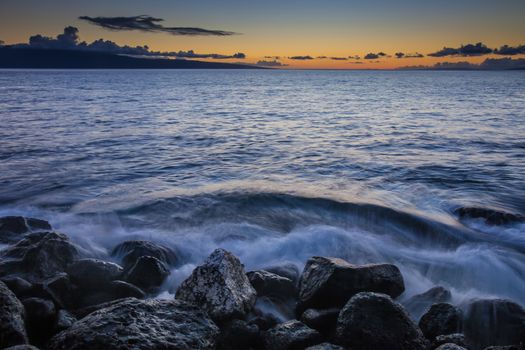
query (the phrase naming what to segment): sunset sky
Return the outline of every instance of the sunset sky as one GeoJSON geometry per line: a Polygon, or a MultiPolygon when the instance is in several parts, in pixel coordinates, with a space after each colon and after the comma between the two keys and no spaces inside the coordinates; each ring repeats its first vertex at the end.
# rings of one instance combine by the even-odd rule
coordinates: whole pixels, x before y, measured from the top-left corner
{"type": "Polygon", "coordinates": [[[525,0],[445,0],[439,1],[393,0],[296,0],[291,1],[203,0],[186,1],[168,0],[92,0],[88,1],[66,0],[45,1],[39,0],[0,0],[0,38],[5,44],[26,43],[29,37],[36,34],[54,37],[70,25],[78,28],[80,40],[89,42],[101,38],[113,41],[121,45],[148,45],[152,51],[193,51],[200,54],[212,53],[230,55],[240,52],[246,55],[245,60],[231,59],[221,61],[253,63],[260,61],[273,61],[278,56],[277,61],[291,68],[330,68],[345,69],[368,68],[392,68],[411,65],[425,65],[446,61],[453,62],[462,61],[479,62],[489,57],[507,57],[502,55],[429,57],[425,56],[446,47],[457,48],[461,45],[483,43],[493,50],[505,44],[513,47],[525,44],[525,0]],[[123,17],[145,15],[164,19],[160,24],[166,27],[193,27],[234,32],[239,34],[222,36],[182,36],[160,31],[110,30],[81,19],[78,16],[103,17],[123,17]],[[411,55],[418,53],[425,54],[423,58],[395,58],[396,51],[411,55]],[[367,54],[381,52],[388,54],[377,59],[363,59],[367,54]],[[293,56],[311,56],[312,60],[292,60],[293,56]],[[358,55],[360,60],[347,58],[358,55]],[[346,58],[339,61],[329,57],[346,58]]]}

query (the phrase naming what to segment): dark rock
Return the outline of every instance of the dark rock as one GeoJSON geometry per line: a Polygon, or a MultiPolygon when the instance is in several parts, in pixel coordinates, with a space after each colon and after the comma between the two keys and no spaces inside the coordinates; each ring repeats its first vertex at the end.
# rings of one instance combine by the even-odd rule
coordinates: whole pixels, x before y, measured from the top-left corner
{"type": "Polygon", "coordinates": [[[88,258],[78,260],[69,265],[67,269],[67,272],[72,282],[81,288],[96,290],[108,284],[112,281],[120,278],[123,272],[123,268],[114,263],[95,259],[88,258]]]}
{"type": "Polygon", "coordinates": [[[256,291],[258,296],[266,296],[280,300],[295,299],[297,296],[297,289],[292,280],[263,270],[258,271],[251,271],[247,273],[249,281],[256,291]]]}
{"type": "Polygon", "coordinates": [[[455,210],[455,212],[461,219],[468,218],[480,218],[484,219],[487,224],[494,225],[503,225],[518,222],[525,221],[525,217],[521,215],[493,209],[486,208],[472,207],[461,207],[455,210]]]}
{"type": "Polygon", "coordinates": [[[0,282],[0,348],[5,348],[11,346],[22,344],[26,344],[28,340],[24,322],[25,314],[24,308],[20,301],[16,297],[14,293],[2,282],[0,282]]]}
{"type": "Polygon", "coordinates": [[[252,314],[250,315],[248,323],[256,325],[262,331],[264,331],[274,327],[275,326],[280,323],[279,319],[274,315],[268,312],[264,312],[256,307],[252,310],[252,314]]]}
{"type": "Polygon", "coordinates": [[[443,303],[451,301],[451,292],[447,289],[441,286],[436,286],[421,294],[415,295],[407,300],[403,304],[407,310],[416,320],[420,319],[423,314],[430,308],[430,306],[436,303],[443,303]]]}
{"type": "Polygon", "coordinates": [[[111,292],[114,298],[118,299],[132,297],[139,299],[145,298],[145,293],[141,289],[134,285],[125,281],[115,280],[110,283],[111,292]]]}
{"type": "Polygon", "coordinates": [[[431,340],[440,335],[446,335],[460,332],[462,327],[462,311],[450,304],[446,303],[439,303],[437,304],[433,304],[430,308],[421,318],[419,322],[419,326],[425,336],[431,340]]]}
{"type": "Polygon", "coordinates": [[[335,330],[340,309],[336,308],[329,309],[308,309],[303,313],[301,317],[301,321],[309,327],[317,330],[324,334],[329,333],[335,330]]]}
{"type": "Polygon", "coordinates": [[[123,299],[110,300],[112,301],[105,302],[98,304],[91,305],[73,310],[71,312],[76,319],[81,319],[90,314],[94,312],[117,304],[121,302],[130,299],[128,298],[121,298],[123,299]]]}
{"type": "Polygon", "coordinates": [[[30,294],[34,287],[33,285],[24,279],[18,276],[7,276],[1,279],[1,281],[4,282],[7,287],[19,298],[27,296],[30,294]]]}
{"type": "Polygon", "coordinates": [[[3,349],[6,350],[40,350],[36,347],[31,345],[27,345],[28,344],[24,345],[18,345],[3,349]]]}
{"type": "Polygon", "coordinates": [[[465,348],[453,343],[446,343],[444,344],[439,346],[436,350],[467,350],[465,348]]]}
{"type": "Polygon", "coordinates": [[[25,299],[22,302],[25,308],[26,315],[26,319],[25,321],[30,341],[35,344],[43,345],[50,337],[52,335],[55,328],[56,320],[56,310],[53,302],[49,300],[34,297],[25,299]]]}
{"type": "Polygon", "coordinates": [[[453,343],[457,345],[465,348],[469,348],[466,342],[465,337],[463,334],[459,333],[453,333],[455,334],[440,335],[435,338],[432,342],[430,349],[435,349],[441,345],[449,343],[453,343]]]}
{"type": "Polygon", "coordinates": [[[251,285],[245,273],[244,268],[237,257],[230,253],[222,249],[217,249],[207,258],[203,265],[198,266],[186,280],[181,285],[176,293],[176,298],[204,307],[213,319],[219,321],[235,318],[243,318],[253,307],[256,300],[256,292],[251,285]]]}
{"type": "Polygon", "coordinates": [[[393,301],[387,294],[365,293],[357,294],[351,298],[341,311],[337,323],[336,338],[338,344],[354,349],[395,350],[425,350],[428,344],[422,333],[401,305],[393,301]]]}
{"type": "Polygon", "coordinates": [[[171,249],[165,246],[153,242],[138,240],[132,240],[123,242],[116,246],[112,251],[111,256],[121,258],[122,264],[126,270],[132,267],[140,257],[147,256],[155,257],[156,258],[168,266],[174,266],[179,262],[176,253],[171,249]]]}
{"type": "Polygon", "coordinates": [[[92,313],[76,322],[68,329],[58,334],[51,339],[48,346],[48,350],[92,350],[113,349],[128,350],[191,349],[215,349],[219,333],[219,329],[202,310],[194,306],[178,300],[140,300],[129,298],[92,313]]]}
{"type": "Polygon", "coordinates": [[[307,348],[304,350],[346,350],[342,347],[334,344],[328,343],[324,343],[316,345],[307,348]]]}
{"type": "Polygon", "coordinates": [[[26,235],[26,237],[14,245],[0,251],[0,275],[4,276],[19,273],[30,282],[39,281],[53,276],[61,272],[65,272],[67,267],[78,255],[78,251],[74,245],[70,243],[69,238],[65,235],[53,232],[40,232],[26,235]]]}
{"type": "Polygon", "coordinates": [[[28,218],[20,216],[9,216],[5,217],[0,217],[0,244],[11,244],[16,242],[20,240],[25,234],[44,230],[52,230],[51,225],[47,221],[33,218],[28,218]]]}
{"type": "Polygon", "coordinates": [[[276,326],[266,331],[264,337],[265,349],[272,350],[288,350],[303,349],[310,346],[318,344],[322,342],[322,337],[320,333],[310,328],[303,323],[297,320],[291,320],[276,326]]]}
{"type": "Polygon", "coordinates": [[[55,326],[56,332],[59,332],[69,328],[74,324],[77,320],[74,315],[69,312],[66,310],[62,309],[58,311],[57,316],[56,324],[55,326]]]}
{"type": "Polygon", "coordinates": [[[260,342],[260,334],[258,326],[254,324],[250,324],[243,320],[232,320],[225,325],[221,330],[221,334],[219,338],[219,342],[218,349],[228,350],[233,349],[250,349],[258,346],[260,342]]]}
{"type": "Polygon", "coordinates": [[[307,263],[301,277],[298,311],[299,313],[308,308],[321,308],[342,307],[354,295],[360,292],[377,292],[387,294],[394,298],[400,295],[404,290],[404,280],[399,270],[395,265],[387,264],[374,264],[358,266],[350,264],[342,259],[322,257],[312,257],[307,263]]]}
{"type": "Polygon", "coordinates": [[[75,291],[69,277],[66,273],[61,273],[57,275],[46,280],[42,284],[42,289],[59,308],[70,308],[75,307],[78,302],[75,297],[75,291]]]}
{"type": "Polygon", "coordinates": [[[505,346],[491,346],[484,349],[485,350],[523,350],[524,348],[523,346],[515,345],[509,345],[505,346]]]}
{"type": "Polygon", "coordinates": [[[464,333],[469,344],[474,349],[482,349],[488,346],[499,345],[511,345],[525,343],[525,310],[519,305],[509,300],[499,299],[480,299],[471,302],[464,307],[464,333]]]}
{"type": "Polygon", "coordinates": [[[124,278],[126,281],[146,290],[153,290],[161,285],[170,273],[170,272],[163,262],[154,257],[148,256],[139,257],[136,262],[125,274],[124,278]]]}
{"type": "Polygon", "coordinates": [[[295,285],[298,285],[299,280],[301,272],[295,264],[291,263],[285,263],[285,264],[266,267],[262,270],[290,279],[295,285]]]}

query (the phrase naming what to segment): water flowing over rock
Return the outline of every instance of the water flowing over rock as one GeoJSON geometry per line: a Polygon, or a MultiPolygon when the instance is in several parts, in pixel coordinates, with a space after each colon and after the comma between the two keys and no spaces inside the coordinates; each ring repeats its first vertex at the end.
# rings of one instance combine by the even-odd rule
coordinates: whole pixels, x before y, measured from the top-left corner
{"type": "Polygon", "coordinates": [[[324,257],[313,257],[308,260],[301,277],[298,309],[299,313],[308,308],[320,308],[341,307],[354,295],[361,292],[373,292],[384,293],[394,298],[400,295],[404,290],[404,280],[399,270],[395,265],[387,264],[353,265],[341,259],[324,257]]]}
{"type": "Polygon", "coordinates": [[[20,301],[16,297],[7,287],[3,282],[0,282],[0,348],[4,348],[15,345],[22,344],[26,344],[28,340],[24,322],[25,314],[24,308],[20,301]]]}
{"type": "Polygon", "coordinates": [[[310,328],[301,322],[296,320],[291,320],[276,326],[265,333],[264,341],[266,350],[284,350],[303,349],[309,346],[318,344],[322,341],[322,337],[320,333],[310,328]]]}
{"type": "Polygon", "coordinates": [[[48,350],[91,350],[95,349],[146,350],[173,349],[190,350],[211,350],[215,348],[219,334],[219,329],[201,309],[179,300],[139,300],[130,298],[94,312],[73,324],[70,328],[58,334],[52,338],[48,346],[48,350]]]}
{"type": "Polygon", "coordinates": [[[7,248],[0,252],[0,275],[4,275],[19,273],[30,281],[39,281],[53,276],[66,270],[67,266],[73,262],[78,256],[78,249],[71,243],[66,235],[54,232],[40,232],[26,235],[26,237],[14,245],[7,248]]]}
{"type": "Polygon", "coordinates": [[[423,293],[415,295],[410,298],[403,303],[408,312],[412,315],[414,319],[418,320],[428,309],[432,304],[449,302],[451,298],[451,292],[447,289],[441,286],[436,286],[423,293]]]}
{"type": "Polygon", "coordinates": [[[474,349],[483,349],[486,347],[496,345],[513,345],[525,343],[525,310],[519,305],[509,300],[499,299],[480,299],[471,302],[464,307],[464,333],[469,344],[474,349]]]}
{"type": "Polygon", "coordinates": [[[422,333],[401,305],[393,301],[388,295],[376,293],[365,293],[357,294],[351,298],[341,311],[337,323],[336,337],[337,343],[351,348],[360,349],[389,350],[425,350],[428,344],[422,333]]]}
{"type": "Polygon", "coordinates": [[[467,350],[467,349],[463,347],[453,343],[445,343],[436,348],[436,350],[467,350]]]}
{"type": "Polygon", "coordinates": [[[448,303],[439,303],[431,306],[429,310],[422,316],[419,322],[419,326],[425,336],[431,340],[440,335],[446,335],[461,332],[462,324],[462,313],[460,309],[448,303]]]}
{"type": "Polygon", "coordinates": [[[3,349],[6,350],[41,350],[36,347],[31,345],[27,345],[28,344],[24,345],[18,345],[3,349]]]}
{"type": "Polygon", "coordinates": [[[316,345],[307,348],[304,350],[346,350],[342,347],[334,344],[328,343],[324,343],[316,345]]]}
{"type": "Polygon", "coordinates": [[[521,216],[521,215],[493,209],[486,208],[472,207],[460,207],[455,210],[455,213],[461,218],[469,218],[473,219],[480,218],[484,220],[487,224],[492,225],[501,225],[523,221],[525,221],[525,217],[521,216]]]}
{"type": "Polygon", "coordinates": [[[44,230],[51,230],[52,228],[50,224],[44,220],[19,216],[9,216],[5,217],[0,217],[0,244],[7,244],[14,243],[20,240],[26,233],[36,232],[44,230]]]}
{"type": "Polygon", "coordinates": [[[171,249],[160,244],[147,241],[137,240],[132,240],[123,242],[116,246],[112,251],[111,256],[121,258],[122,264],[126,270],[132,267],[140,257],[147,256],[155,257],[156,258],[168,266],[173,266],[177,264],[178,260],[176,253],[171,249]]]}
{"type": "Polygon", "coordinates": [[[128,282],[133,284],[147,291],[157,289],[164,281],[170,272],[164,263],[155,257],[147,256],[143,256],[138,258],[134,265],[125,273],[124,279],[128,282]]]}
{"type": "Polygon", "coordinates": [[[460,346],[465,348],[469,348],[469,347],[466,342],[465,337],[463,334],[459,333],[452,333],[454,334],[441,335],[437,336],[432,342],[430,349],[432,349],[432,350],[437,348],[441,345],[449,343],[453,343],[460,346]]]}
{"type": "Polygon", "coordinates": [[[254,306],[256,299],[256,292],[250,283],[245,273],[244,268],[239,259],[232,254],[222,249],[217,249],[209,256],[203,264],[194,269],[192,273],[181,285],[176,293],[176,298],[204,307],[213,319],[219,321],[235,318],[241,318],[247,314],[254,306]]]}

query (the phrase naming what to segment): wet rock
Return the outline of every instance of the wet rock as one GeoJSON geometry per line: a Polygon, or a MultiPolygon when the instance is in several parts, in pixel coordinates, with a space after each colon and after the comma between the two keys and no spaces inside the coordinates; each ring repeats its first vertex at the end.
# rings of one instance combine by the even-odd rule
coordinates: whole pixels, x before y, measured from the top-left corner
{"type": "Polygon", "coordinates": [[[255,307],[250,315],[248,323],[256,325],[262,331],[264,331],[274,327],[275,326],[280,323],[279,319],[274,315],[268,312],[264,312],[256,307],[255,307]]]}
{"type": "Polygon", "coordinates": [[[26,315],[25,321],[27,330],[31,343],[33,343],[41,345],[52,335],[55,328],[56,318],[56,310],[53,302],[49,300],[33,297],[22,300],[24,306],[26,315]]]}
{"type": "Polygon", "coordinates": [[[163,262],[154,257],[148,256],[139,257],[136,262],[124,275],[124,280],[137,286],[147,291],[156,289],[162,284],[170,272],[163,262]]]}
{"type": "Polygon", "coordinates": [[[3,349],[6,350],[40,350],[36,347],[31,345],[27,345],[28,344],[24,345],[18,345],[3,349]]]}
{"type": "Polygon", "coordinates": [[[297,320],[291,320],[276,326],[266,331],[264,337],[265,349],[270,350],[280,350],[303,349],[310,346],[318,344],[322,342],[322,337],[320,333],[310,328],[303,323],[297,320]]]}
{"type": "Polygon", "coordinates": [[[264,268],[263,270],[289,279],[296,285],[298,285],[299,280],[301,272],[295,264],[291,263],[284,263],[284,264],[269,266],[264,268]]]}
{"type": "Polygon", "coordinates": [[[359,349],[390,350],[425,350],[428,344],[422,333],[401,305],[393,301],[388,295],[368,292],[357,294],[351,298],[341,311],[337,322],[336,337],[338,344],[352,348],[359,349]]]}
{"type": "Polygon", "coordinates": [[[468,350],[463,347],[453,343],[446,343],[441,345],[435,350],[468,350]]]}
{"type": "Polygon", "coordinates": [[[123,271],[122,267],[114,263],[96,259],[87,258],[78,260],[69,265],[67,269],[67,272],[72,282],[81,288],[96,290],[108,284],[112,281],[118,279],[122,275],[123,271]]]}
{"type": "Polygon", "coordinates": [[[25,311],[23,306],[12,291],[2,282],[0,282],[0,348],[5,348],[11,346],[22,344],[26,344],[28,341],[24,320],[25,316],[25,311]]]}
{"type": "Polygon", "coordinates": [[[523,350],[523,346],[515,345],[509,345],[507,346],[491,346],[484,349],[485,350],[523,350]]]}
{"type": "Polygon", "coordinates": [[[452,333],[454,334],[441,335],[437,336],[432,342],[430,349],[435,349],[441,345],[449,343],[453,343],[457,345],[465,348],[469,348],[466,342],[465,337],[463,334],[459,333],[452,333]]]}
{"type": "Polygon", "coordinates": [[[342,259],[322,257],[314,257],[308,260],[301,277],[298,309],[299,313],[308,308],[321,308],[342,307],[354,295],[360,292],[377,292],[387,294],[394,298],[400,295],[404,290],[404,280],[399,270],[395,265],[387,264],[374,264],[358,266],[350,264],[342,259]]]}
{"type": "Polygon", "coordinates": [[[489,346],[500,345],[511,345],[525,343],[525,310],[519,305],[509,300],[499,299],[480,299],[471,302],[464,307],[464,319],[463,321],[464,333],[469,344],[475,349],[482,349],[489,346]]]}
{"type": "Polygon", "coordinates": [[[215,349],[220,330],[201,309],[179,300],[140,300],[129,298],[92,313],[76,322],[68,329],[58,334],[51,339],[48,346],[48,350],[87,350],[94,349],[147,350],[170,349],[193,349],[198,350],[215,349]]]}
{"type": "Polygon", "coordinates": [[[258,296],[265,296],[279,300],[295,299],[297,295],[297,289],[292,280],[263,270],[251,271],[247,273],[249,281],[256,291],[258,296]]]}
{"type": "Polygon", "coordinates": [[[65,272],[67,266],[73,262],[78,256],[78,251],[66,235],[54,232],[40,232],[26,235],[24,239],[0,252],[0,275],[4,276],[18,273],[30,282],[39,281],[53,276],[61,272],[65,272]]]}
{"type": "Polygon", "coordinates": [[[74,315],[69,312],[66,310],[62,309],[58,311],[57,316],[55,328],[56,332],[59,332],[69,328],[74,324],[77,320],[74,315]]]}
{"type": "Polygon", "coordinates": [[[486,208],[472,207],[461,207],[455,210],[455,214],[461,218],[459,219],[470,218],[479,218],[484,219],[487,224],[492,225],[503,225],[523,221],[525,221],[525,217],[521,215],[493,209],[486,208]]]}
{"type": "Polygon", "coordinates": [[[110,288],[114,299],[118,299],[132,297],[139,299],[145,298],[145,293],[141,289],[134,285],[125,281],[115,280],[110,283],[110,288]]]}
{"type": "Polygon", "coordinates": [[[217,249],[207,258],[203,265],[198,266],[186,280],[181,285],[176,293],[176,298],[182,300],[204,307],[213,319],[219,321],[235,318],[241,318],[247,314],[254,306],[256,299],[256,292],[251,285],[245,273],[244,268],[237,257],[230,253],[222,249],[217,249]]]}
{"type": "Polygon", "coordinates": [[[320,344],[306,348],[305,350],[346,350],[342,347],[334,344],[328,343],[324,343],[320,344]]]}
{"type": "Polygon", "coordinates": [[[94,312],[117,304],[121,302],[130,299],[128,298],[124,298],[120,299],[117,299],[106,302],[105,302],[98,304],[91,305],[73,310],[71,312],[76,319],[81,319],[90,314],[94,312]]]}
{"type": "Polygon", "coordinates": [[[174,266],[177,264],[178,260],[176,253],[171,249],[160,244],[141,240],[132,240],[123,242],[116,246],[112,251],[111,256],[121,258],[122,264],[126,270],[132,267],[140,257],[147,256],[155,257],[156,258],[168,266],[174,266]]]}
{"type": "Polygon", "coordinates": [[[1,279],[1,281],[4,282],[7,287],[19,298],[27,296],[30,294],[34,287],[33,285],[24,279],[18,276],[7,276],[1,279]]]}
{"type": "Polygon", "coordinates": [[[462,327],[462,312],[456,307],[447,303],[439,303],[437,304],[433,304],[430,308],[421,318],[419,322],[419,326],[425,336],[431,340],[440,335],[446,335],[460,332],[462,327]]]}
{"type": "Polygon", "coordinates": [[[74,288],[70,280],[68,275],[65,273],[61,273],[57,275],[46,280],[42,284],[42,288],[45,293],[49,296],[58,307],[63,308],[70,308],[75,307],[78,302],[74,296],[75,292],[74,288]]]}
{"type": "Polygon", "coordinates": [[[335,330],[340,309],[336,308],[329,309],[308,309],[303,313],[301,317],[301,321],[309,327],[317,330],[324,334],[329,333],[335,330]]]}
{"type": "Polygon", "coordinates": [[[33,218],[28,218],[20,216],[9,216],[5,217],[0,217],[0,244],[10,244],[15,243],[21,239],[25,234],[45,230],[52,230],[51,225],[47,221],[33,218]]]}
{"type": "Polygon", "coordinates": [[[420,319],[423,314],[430,308],[430,306],[436,303],[443,303],[451,301],[451,292],[447,289],[441,286],[436,286],[421,294],[415,295],[407,300],[403,304],[407,310],[416,320],[420,319]]]}
{"type": "Polygon", "coordinates": [[[257,325],[248,323],[243,320],[233,320],[227,323],[221,330],[221,334],[219,338],[219,342],[218,349],[228,350],[233,349],[249,349],[257,346],[260,342],[260,333],[257,325]]]}

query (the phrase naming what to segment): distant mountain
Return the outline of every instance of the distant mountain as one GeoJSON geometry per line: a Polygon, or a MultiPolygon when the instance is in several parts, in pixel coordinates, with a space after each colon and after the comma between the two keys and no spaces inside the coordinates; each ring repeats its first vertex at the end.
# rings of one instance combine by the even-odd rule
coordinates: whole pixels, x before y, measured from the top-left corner
{"type": "Polygon", "coordinates": [[[109,53],[77,50],[65,50],[22,48],[12,48],[7,46],[5,47],[0,47],[0,68],[38,68],[71,69],[186,69],[260,69],[260,67],[240,64],[225,63],[175,59],[149,58],[134,57],[122,55],[117,55],[109,53]]]}

